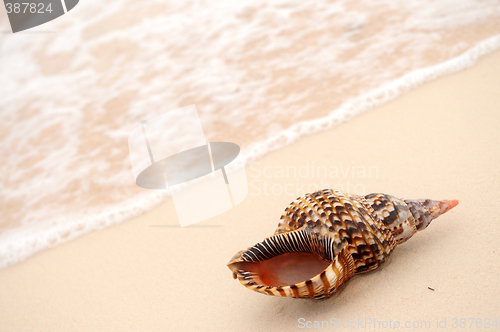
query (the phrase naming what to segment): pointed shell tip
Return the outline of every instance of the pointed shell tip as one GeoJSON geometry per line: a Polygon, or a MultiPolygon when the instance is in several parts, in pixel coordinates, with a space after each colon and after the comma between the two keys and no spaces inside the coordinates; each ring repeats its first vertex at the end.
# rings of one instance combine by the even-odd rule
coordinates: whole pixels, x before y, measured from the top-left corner
{"type": "Polygon", "coordinates": [[[448,207],[449,205],[449,209],[451,209],[458,205],[459,203],[459,201],[457,200],[451,200],[447,201],[447,203],[448,207]]]}

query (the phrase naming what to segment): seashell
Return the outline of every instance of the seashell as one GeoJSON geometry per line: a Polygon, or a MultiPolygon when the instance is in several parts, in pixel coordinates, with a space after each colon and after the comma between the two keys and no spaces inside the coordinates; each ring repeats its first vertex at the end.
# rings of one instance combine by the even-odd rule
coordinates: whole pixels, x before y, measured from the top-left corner
{"type": "Polygon", "coordinates": [[[414,200],[397,198],[386,194],[373,194],[359,196],[326,189],[299,197],[285,209],[275,234],[247,249],[239,252],[227,263],[233,274],[246,288],[265,294],[286,297],[320,299],[326,298],[338,290],[354,275],[375,270],[384,262],[395,247],[411,238],[416,232],[427,228],[431,221],[457,205],[457,200],[434,201],[427,199],[414,200]]]}

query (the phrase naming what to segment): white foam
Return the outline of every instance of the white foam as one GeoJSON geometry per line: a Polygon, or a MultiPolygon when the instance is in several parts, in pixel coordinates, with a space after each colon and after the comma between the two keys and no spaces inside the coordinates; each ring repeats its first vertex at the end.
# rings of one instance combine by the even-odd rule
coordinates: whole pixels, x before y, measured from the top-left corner
{"type": "Polygon", "coordinates": [[[366,94],[347,101],[339,108],[331,112],[328,116],[314,120],[301,122],[278,134],[269,138],[263,142],[255,143],[245,154],[245,164],[248,164],[270,152],[286,146],[296,141],[304,136],[316,133],[330,129],[356,116],[376,107],[384,104],[411,90],[437,78],[457,72],[470,67],[475,64],[480,57],[492,53],[500,48],[500,35],[496,35],[481,42],[474,47],[468,50],[459,56],[434,66],[411,72],[396,80],[371,91],[366,94]]]}
{"type": "Polygon", "coordinates": [[[0,268],[4,268],[22,261],[36,253],[41,251],[69,241],[89,232],[106,228],[141,214],[152,209],[164,200],[165,192],[153,191],[125,202],[117,206],[108,206],[107,211],[100,213],[96,212],[91,215],[71,215],[66,217],[74,222],[68,222],[58,223],[50,227],[42,227],[35,229],[27,227],[4,231],[2,234],[2,242],[0,245],[0,268]]]}

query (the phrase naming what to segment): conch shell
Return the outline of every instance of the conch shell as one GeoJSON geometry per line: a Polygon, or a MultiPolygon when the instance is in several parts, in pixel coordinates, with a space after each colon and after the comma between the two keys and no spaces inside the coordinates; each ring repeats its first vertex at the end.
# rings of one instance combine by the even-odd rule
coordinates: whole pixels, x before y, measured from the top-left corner
{"type": "Polygon", "coordinates": [[[431,221],[457,205],[457,200],[434,201],[427,199],[414,200],[397,198],[386,194],[370,194],[363,197],[326,189],[299,197],[285,209],[275,234],[247,249],[239,252],[231,259],[228,265],[233,274],[245,287],[263,294],[297,298],[323,299],[340,289],[351,278],[357,274],[374,270],[380,266],[396,246],[406,241],[418,231],[425,229],[431,221]]]}

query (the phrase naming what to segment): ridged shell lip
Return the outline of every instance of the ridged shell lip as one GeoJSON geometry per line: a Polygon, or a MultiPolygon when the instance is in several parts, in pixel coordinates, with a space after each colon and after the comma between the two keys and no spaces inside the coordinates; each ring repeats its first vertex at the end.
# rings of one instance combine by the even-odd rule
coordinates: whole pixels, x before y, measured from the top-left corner
{"type": "Polygon", "coordinates": [[[310,279],[292,285],[272,286],[265,285],[256,281],[255,275],[252,275],[251,272],[240,270],[234,270],[233,276],[239,280],[241,284],[250,289],[264,294],[277,296],[299,298],[303,297],[320,299],[321,298],[328,297],[327,291],[326,293],[322,287],[321,291],[317,289],[319,287],[313,287],[313,285],[319,284],[326,274],[329,271],[333,269],[333,262],[327,268],[310,279]],[[305,291],[307,291],[307,295],[304,296],[305,291]],[[313,291],[310,291],[311,287],[313,291]]]}
{"type": "Polygon", "coordinates": [[[273,258],[286,253],[308,253],[317,255],[326,261],[332,261],[334,248],[325,244],[334,241],[327,235],[322,235],[314,234],[303,227],[297,230],[273,235],[256,244],[253,246],[238,252],[232,257],[227,265],[233,271],[235,270],[234,265],[239,263],[249,262],[247,263],[257,262],[273,258]]]}
{"type": "Polygon", "coordinates": [[[346,246],[341,251],[334,261],[330,262],[326,268],[309,279],[289,285],[274,286],[270,286],[263,283],[259,275],[253,272],[235,267],[238,262],[242,262],[240,257],[228,265],[233,272],[233,278],[238,279],[240,283],[249,289],[264,294],[285,297],[298,298],[321,299],[327,298],[333,293],[340,289],[347,281],[354,276],[354,261],[346,246]]]}
{"type": "Polygon", "coordinates": [[[228,263],[227,265],[231,270],[231,265],[238,262],[242,262],[241,256],[245,251],[246,250],[241,250],[243,251],[240,251],[233,256],[228,263]]]}
{"type": "MultiPolygon", "coordinates": [[[[253,246],[234,255],[228,264],[229,269],[233,272],[233,278],[239,280],[241,284],[250,289],[264,294],[287,297],[320,299],[327,297],[342,286],[346,281],[354,275],[354,261],[345,244],[339,248],[334,244],[334,240],[327,235],[320,235],[305,229],[301,229],[291,232],[276,234],[253,246]],[[307,254],[317,257],[315,262],[322,261],[324,263],[311,263],[314,267],[309,275],[300,281],[278,285],[270,285],[262,280],[267,273],[261,273],[260,267],[249,267],[254,264],[258,265],[286,254],[307,254]]],[[[303,269],[301,275],[307,275],[307,271],[303,269]]],[[[296,275],[296,279],[300,280],[301,277],[296,275]]]]}

